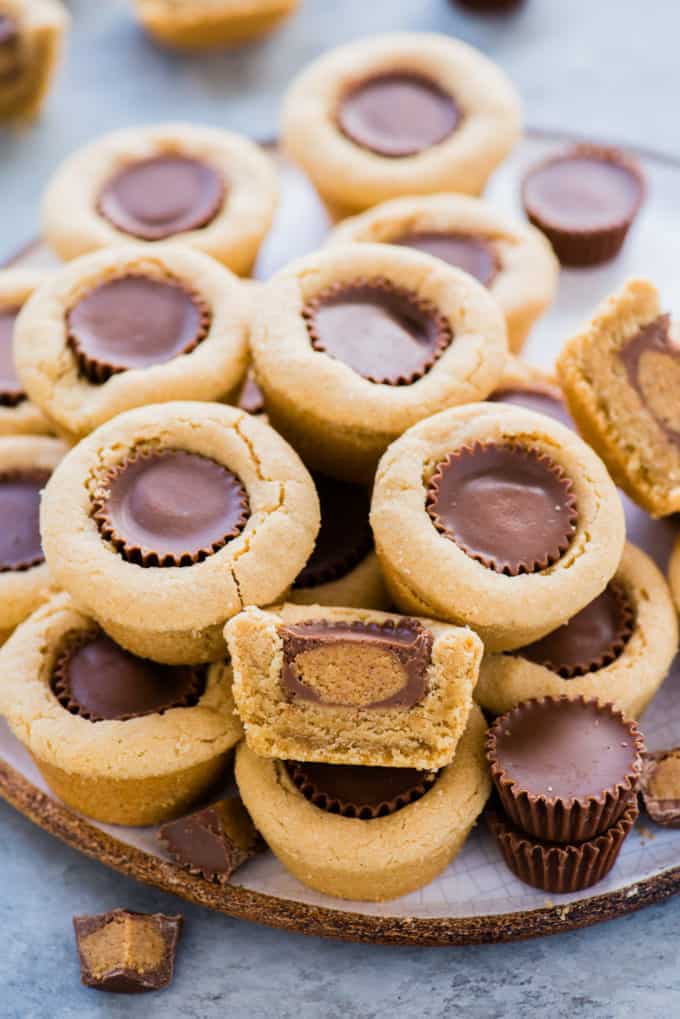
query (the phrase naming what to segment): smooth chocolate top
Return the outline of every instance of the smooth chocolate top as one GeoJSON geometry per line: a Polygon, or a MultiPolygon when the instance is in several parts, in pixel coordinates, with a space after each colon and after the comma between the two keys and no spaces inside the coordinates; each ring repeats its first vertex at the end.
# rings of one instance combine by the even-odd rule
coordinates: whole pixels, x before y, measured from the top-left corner
{"type": "Polygon", "coordinates": [[[16,372],[13,353],[13,338],[15,322],[20,310],[18,306],[0,308],[0,405],[14,406],[24,399],[25,395],[16,372]]]}
{"type": "Polygon", "coordinates": [[[147,241],[162,240],[176,234],[201,228],[209,224],[219,212],[224,200],[225,186],[221,176],[209,165],[197,159],[177,154],[166,154],[131,163],[120,170],[106,183],[99,197],[99,212],[118,229],[133,236],[147,241]]]}
{"type": "Polygon", "coordinates": [[[452,453],[435,468],[427,494],[427,510],[437,530],[455,543],[468,555],[489,569],[512,576],[540,571],[557,561],[567,549],[573,537],[577,517],[571,482],[559,467],[543,454],[535,450],[517,445],[486,443],[477,443],[452,453]]]}
{"type": "Polygon", "coordinates": [[[356,144],[379,155],[389,157],[402,157],[416,154],[441,142],[451,135],[461,121],[461,113],[453,97],[425,76],[405,71],[396,71],[370,77],[354,87],[341,99],[337,112],[337,123],[343,134],[356,144]]]}
{"type": "Polygon", "coordinates": [[[208,879],[227,880],[239,866],[253,855],[259,847],[257,831],[240,799],[235,797],[220,801],[196,812],[164,824],[159,831],[159,838],[174,860],[191,871],[199,873],[208,879]]]}
{"type": "Polygon", "coordinates": [[[141,369],[166,362],[179,355],[188,353],[195,348],[207,332],[208,312],[192,294],[179,284],[154,279],[141,275],[128,275],[99,285],[78,301],[67,315],[69,342],[78,357],[81,370],[94,381],[104,381],[113,374],[131,369],[141,369]]]}
{"type": "Polygon", "coordinates": [[[95,501],[94,516],[102,532],[129,561],[150,566],[192,565],[216,551],[243,530],[250,513],[246,490],[237,476],[224,466],[205,456],[176,449],[166,449],[159,452],[140,454],[126,461],[110,475],[104,484],[104,491],[95,501]]]}
{"type": "Polygon", "coordinates": [[[618,161],[612,153],[598,155],[597,150],[578,150],[547,161],[530,170],[524,181],[523,194],[524,202],[529,215],[538,223],[568,232],[587,232],[613,228],[632,219],[636,212],[642,197],[642,181],[624,160],[618,161]]]}
{"type": "Polygon", "coordinates": [[[286,767],[293,782],[314,805],[329,812],[362,819],[368,819],[391,814],[419,798],[432,786],[435,778],[432,772],[422,771],[412,768],[287,762],[286,767]]]}
{"type": "Polygon", "coordinates": [[[390,243],[413,248],[435,257],[472,275],[487,287],[491,285],[500,267],[500,263],[498,257],[489,241],[481,237],[468,234],[437,232],[415,232],[402,235],[390,241],[390,243]]]}
{"type": "Polygon", "coordinates": [[[632,633],[633,612],[623,587],[613,581],[600,595],[565,624],[541,639],[513,653],[543,665],[567,679],[587,674],[611,664],[622,652],[632,633]]]}
{"type": "Polygon", "coordinates": [[[117,908],[107,913],[89,916],[74,916],[73,921],[81,968],[81,982],[86,986],[112,993],[139,993],[158,990],[167,986],[172,980],[177,946],[184,920],[181,915],[143,914],[117,908]]]}
{"type": "Polygon", "coordinates": [[[535,388],[506,388],[498,389],[488,397],[488,401],[505,403],[523,407],[532,411],[543,414],[573,429],[574,424],[562,399],[537,385],[535,388]]]}
{"type": "Polygon", "coordinates": [[[452,340],[449,323],[430,303],[422,300],[414,293],[394,286],[383,280],[373,280],[334,286],[323,292],[305,307],[303,314],[314,348],[342,361],[358,374],[372,382],[393,385],[409,384],[426,374],[452,340]]]}
{"type": "MultiPolygon", "coordinates": [[[[677,400],[669,395],[665,398],[669,400],[670,421],[664,419],[658,406],[651,405],[645,392],[640,377],[640,363],[643,356],[649,353],[656,354],[680,362],[680,348],[673,343],[670,334],[671,320],[669,314],[663,314],[640,329],[619,351],[619,356],[625,368],[630,385],[634,387],[640,398],[654,418],[658,425],[672,442],[680,444],[680,433],[670,425],[672,421],[677,419],[677,400]]],[[[665,393],[659,389],[659,403],[663,405],[665,393]]]]}
{"type": "Polygon", "coordinates": [[[44,562],[39,527],[40,494],[51,474],[47,471],[35,470],[0,472],[0,572],[24,570],[44,562]]]}
{"type": "Polygon", "coordinates": [[[639,751],[629,725],[614,712],[593,702],[560,699],[525,702],[497,723],[496,757],[507,778],[515,783],[517,789],[534,796],[566,800],[596,797],[624,782],[639,765],[639,751]]]}
{"type": "Polygon", "coordinates": [[[321,506],[321,525],[312,554],[293,585],[298,588],[309,588],[335,580],[345,575],[366,557],[373,547],[373,537],[369,522],[370,498],[368,489],[361,485],[336,480],[316,473],[314,479],[321,506]]]}
{"type": "Polygon", "coordinates": [[[162,665],[133,655],[119,646],[103,633],[82,634],[69,645],[56,660],[51,689],[62,705],[71,712],[93,722],[108,720],[124,721],[150,714],[162,713],[172,708],[195,706],[203,692],[205,681],[203,670],[189,667],[162,665]]]}

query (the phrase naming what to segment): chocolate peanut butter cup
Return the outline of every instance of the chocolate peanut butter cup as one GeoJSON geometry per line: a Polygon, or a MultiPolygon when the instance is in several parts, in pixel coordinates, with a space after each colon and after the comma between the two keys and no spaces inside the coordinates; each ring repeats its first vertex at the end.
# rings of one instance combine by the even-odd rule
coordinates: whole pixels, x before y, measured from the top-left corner
{"type": "Polygon", "coordinates": [[[101,632],[95,631],[69,635],[54,667],[51,682],[52,692],[66,710],[91,722],[110,720],[125,721],[151,714],[161,714],[173,708],[194,707],[205,690],[205,671],[198,667],[165,666],[133,655],[122,648],[101,632]]]}
{"type": "Polygon", "coordinates": [[[623,844],[633,827],[638,815],[637,801],[633,800],[614,824],[601,834],[582,842],[560,845],[530,838],[524,833],[515,829],[495,811],[488,811],[486,815],[487,825],[496,839],[507,866],[524,883],[547,892],[560,894],[581,891],[594,885],[603,879],[613,867],[623,844]]]}
{"type": "Polygon", "coordinates": [[[201,810],[167,823],[160,828],[158,835],[159,840],[174,860],[190,872],[221,883],[228,881],[233,873],[264,846],[240,798],[233,797],[215,803],[201,810]]]}
{"type": "Polygon", "coordinates": [[[426,374],[454,339],[450,324],[431,302],[406,289],[396,286],[385,279],[377,278],[334,284],[307,303],[302,312],[313,348],[341,361],[370,382],[395,386],[411,384],[426,374]]]}
{"type": "Polygon", "coordinates": [[[636,798],[644,745],[637,723],[628,720],[611,705],[592,700],[547,697],[523,702],[495,722],[488,732],[486,747],[492,778],[504,810],[512,824],[535,838],[550,842],[584,842],[604,832],[613,825],[636,798]]]}
{"type": "Polygon", "coordinates": [[[565,624],[543,638],[513,653],[546,667],[566,679],[570,679],[597,671],[609,665],[619,657],[632,635],[634,624],[634,611],[623,585],[614,581],[594,600],[565,624]]]}
{"type": "Polygon", "coordinates": [[[373,547],[373,537],[369,522],[370,498],[368,489],[361,485],[336,480],[316,473],[314,479],[321,507],[321,525],[312,555],[295,581],[294,588],[311,588],[339,579],[348,573],[366,557],[373,547]]]}
{"type": "Polygon", "coordinates": [[[497,389],[488,398],[489,402],[505,403],[525,408],[545,415],[573,429],[574,423],[567,410],[566,405],[557,391],[553,392],[546,388],[537,385],[531,388],[509,386],[497,389]]]}
{"type": "Polygon", "coordinates": [[[644,754],[640,783],[640,790],[644,807],[651,820],[660,825],[675,828],[680,828],[680,748],[650,752],[644,754]]]}
{"type": "Polygon", "coordinates": [[[336,114],[338,128],[351,142],[380,156],[396,158],[414,155],[442,142],[454,132],[461,120],[461,112],[454,98],[426,76],[404,70],[375,75],[355,85],[341,98],[336,114]]]}
{"type": "Polygon", "coordinates": [[[618,254],[644,198],[645,184],[641,169],[633,159],[617,149],[579,144],[566,152],[549,158],[531,169],[523,180],[522,197],[526,213],[531,222],[544,232],[551,242],[560,261],[567,266],[589,266],[610,260],[618,254]]]}
{"type": "Polygon", "coordinates": [[[224,180],[214,168],[198,159],[173,153],[167,153],[131,163],[119,170],[104,186],[99,196],[98,207],[100,214],[119,230],[145,241],[156,241],[166,239],[176,234],[199,229],[208,225],[218,214],[223,204],[226,191],[224,180]]]}
{"type": "Polygon", "coordinates": [[[159,990],[169,985],[172,979],[177,946],[182,929],[183,919],[181,915],[145,914],[118,909],[106,913],[88,916],[74,916],[73,921],[81,969],[81,982],[86,986],[102,991],[117,993],[139,993],[159,990]]]}
{"type": "Polygon", "coordinates": [[[436,529],[446,538],[456,543],[461,550],[487,568],[510,576],[540,572],[558,561],[571,544],[578,518],[572,483],[561,468],[542,452],[520,445],[477,442],[451,453],[435,467],[427,492],[426,507],[436,529]]]}
{"type": "Polygon", "coordinates": [[[0,572],[23,571],[40,564],[44,561],[40,535],[39,518],[41,492],[50,477],[49,472],[38,470],[0,472],[0,475],[0,564],[0,572]]]}
{"type": "Polygon", "coordinates": [[[100,284],[80,299],[67,313],[68,341],[76,356],[80,370],[92,383],[103,383],[114,374],[133,369],[142,369],[163,363],[194,350],[207,335],[210,325],[210,312],[202,299],[178,283],[134,274],[130,274],[100,284]]]}
{"type": "Polygon", "coordinates": [[[355,819],[368,820],[390,815],[418,800],[434,785],[437,777],[436,773],[409,768],[394,768],[378,766],[334,765],[319,763],[284,762],[286,769],[293,783],[310,802],[324,811],[355,819]]]}
{"type": "Polygon", "coordinates": [[[659,384],[659,377],[654,370],[654,366],[661,371],[666,367],[670,370],[674,367],[673,362],[680,362],[680,347],[671,338],[671,316],[663,313],[652,321],[640,327],[618,352],[618,356],[623,364],[629,382],[659,427],[671,442],[680,445],[680,420],[677,415],[677,401],[669,395],[673,385],[673,375],[668,389],[659,384]],[[665,366],[661,359],[667,360],[665,366]]]}
{"type": "Polygon", "coordinates": [[[240,534],[246,525],[250,512],[247,492],[238,477],[226,467],[205,456],[176,449],[165,449],[160,451],[138,451],[131,455],[103,479],[93,500],[93,516],[101,533],[127,561],[146,567],[190,566],[214,553],[240,534]]]}
{"type": "Polygon", "coordinates": [[[470,234],[437,232],[409,232],[390,240],[392,244],[413,248],[438,258],[450,265],[461,269],[473,276],[487,287],[491,285],[500,268],[500,260],[491,243],[483,237],[470,234]]]}
{"type": "Polygon", "coordinates": [[[0,406],[14,407],[24,400],[26,396],[16,372],[13,354],[13,338],[15,322],[20,310],[18,306],[0,307],[0,406]]]}
{"type": "Polygon", "coordinates": [[[420,702],[427,693],[427,670],[430,664],[433,639],[432,634],[417,620],[406,617],[399,621],[389,620],[383,623],[346,622],[320,619],[278,626],[283,645],[282,686],[290,700],[304,700],[331,706],[366,708],[409,708],[420,702]]]}

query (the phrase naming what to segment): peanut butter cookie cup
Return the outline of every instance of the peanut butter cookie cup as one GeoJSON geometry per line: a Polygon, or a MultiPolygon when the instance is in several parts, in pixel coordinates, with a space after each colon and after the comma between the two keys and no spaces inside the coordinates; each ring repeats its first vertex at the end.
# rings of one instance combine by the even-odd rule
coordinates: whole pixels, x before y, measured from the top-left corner
{"type": "Polygon", "coordinates": [[[425,252],[467,272],[488,288],[506,317],[509,349],[516,353],[521,349],[534,322],[552,301],[556,290],[559,265],[548,243],[540,232],[498,212],[481,200],[457,194],[440,194],[431,196],[409,197],[388,201],[342,223],[331,234],[330,243],[366,242],[396,244],[425,252]]]}
{"type": "Polygon", "coordinates": [[[47,279],[47,274],[25,269],[8,269],[0,272],[0,436],[27,434],[48,434],[50,430],[49,423],[37,406],[30,401],[18,376],[15,364],[15,347],[16,325],[19,313],[37,287],[47,279]]]}
{"type": "Polygon", "coordinates": [[[585,443],[557,421],[519,407],[484,402],[448,410],[416,425],[393,443],[381,460],[372,496],[371,525],[388,590],[401,610],[470,625],[480,634],[488,651],[519,648],[551,632],[600,594],[618,568],[624,544],[624,517],[618,494],[602,462],[585,443]]]}
{"type": "Polygon", "coordinates": [[[265,286],[251,340],[258,383],[263,390],[269,418],[312,468],[339,478],[370,483],[379,457],[388,445],[409,426],[447,406],[485,398],[501,380],[506,357],[505,321],[489,292],[467,274],[419,252],[385,245],[358,244],[329,247],[292,263],[265,286]]]}
{"type": "Polygon", "coordinates": [[[0,0],[0,120],[8,118],[30,118],[38,114],[48,94],[59,61],[63,38],[70,19],[63,5],[57,0],[0,0]]]}
{"type": "Polygon", "coordinates": [[[239,275],[249,274],[262,241],[270,228],[278,200],[277,176],[269,157],[247,138],[214,128],[179,123],[127,129],[106,134],[73,154],[58,168],[45,193],[42,206],[43,232],[47,241],[60,257],[67,260],[102,248],[138,241],[152,244],[175,239],[216,258],[239,275]]]}
{"type": "Polygon", "coordinates": [[[241,738],[241,727],[234,713],[230,667],[222,662],[209,667],[161,665],[130,654],[102,632],[94,620],[77,610],[68,595],[61,592],[34,613],[15,633],[0,652],[0,708],[16,737],[25,745],[49,785],[70,807],[97,820],[113,824],[152,825],[184,812],[212,783],[224,768],[228,752],[241,738]]]}
{"type": "Polygon", "coordinates": [[[70,452],[45,493],[41,523],[46,556],[56,579],[111,637],[135,654],[172,665],[217,660],[226,653],[222,632],[225,621],[247,604],[266,604],[281,596],[293,582],[312,550],[319,523],[318,501],[312,480],[295,453],[266,423],[227,405],[176,402],[131,410],[97,429],[70,452]]]}
{"type": "Polygon", "coordinates": [[[282,20],[293,13],[299,4],[299,0],[134,0],[139,19],[150,34],[161,44],[181,49],[209,49],[238,44],[250,39],[263,35],[275,29],[282,20]]]}
{"type": "Polygon", "coordinates": [[[303,883],[323,893],[347,899],[381,901],[404,895],[428,883],[450,863],[462,847],[489,795],[490,781],[484,759],[484,721],[480,711],[474,706],[452,762],[436,773],[405,768],[299,763],[258,757],[245,742],[237,750],[235,772],[240,793],[259,831],[282,864],[303,883]]]}
{"type": "Polygon", "coordinates": [[[79,258],[52,275],[33,295],[24,308],[15,331],[15,352],[18,372],[28,393],[60,434],[75,442],[118,413],[142,405],[185,399],[216,401],[231,399],[244,380],[248,362],[249,305],[240,281],[228,270],[204,254],[179,245],[163,244],[152,249],[139,245],[119,246],[79,258]]]}
{"type": "Polygon", "coordinates": [[[517,95],[502,71],[478,51],[453,38],[423,33],[397,33],[354,41],[321,56],[297,76],[284,101],[282,131],[285,148],[308,174],[332,214],[339,218],[363,210],[392,197],[450,191],[479,195],[491,173],[515,144],[520,132],[520,110],[517,95]]]}
{"type": "Polygon", "coordinates": [[[474,697],[485,710],[498,715],[527,699],[550,695],[557,696],[596,698],[614,704],[629,717],[640,717],[668,673],[678,646],[678,628],[672,599],[664,578],[652,560],[636,546],[627,543],[622,560],[613,580],[591,603],[551,633],[532,644],[504,654],[487,654],[482,663],[474,697]]]}
{"type": "Polygon", "coordinates": [[[235,675],[234,694],[250,748],[263,756],[332,763],[437,768],[449,763],[468,719],[482,651],[481,641],[469,630],[429,621],[365,610],[288,604],[272,612],[249,608],[228,623],[226,635],[235,675]]]}

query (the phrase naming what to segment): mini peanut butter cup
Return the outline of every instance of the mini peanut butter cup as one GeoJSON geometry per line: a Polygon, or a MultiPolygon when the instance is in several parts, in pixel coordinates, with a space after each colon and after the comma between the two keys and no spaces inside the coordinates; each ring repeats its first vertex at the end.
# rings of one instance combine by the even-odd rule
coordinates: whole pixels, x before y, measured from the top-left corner
{"type": "Polygon", "coordinates": [[[58,701],[66,710],[91,722],[110,720],[125,721],[151,714],[162,714],[170,709],[192,707],[197,704],[205,689],[205,671],[199,667],[173,666],[162,665],[133,655],[122,648],[99,630],[70,634],[57,658],[52,672],[51,689],[58,701]]]}
{"type": "Polygon", "coordinates": [[[145,567],[190,566],[207,558],[240,534],[246,525],[250,513],[247,492],[239,478],[227,468],[208,457],[178,449],[166,449],[158,451],[135,451],[103,479],[93,498],[93,516],[101,533],[127,561],[145,567]]]}
{"type": "Polygon", "coordinates": [[[116,172],[105,184],[98,198],[98,210],[101,215],[122,232],[146,241],[160,241],[176,234],[203,228],[213,221],[223,205],[226,189],[222,177],[212,166],[198,159],[175,153],[168,153],[129,163],[116,172]]]}
{"type": "Polygon", "coordinates": [[[435,467],[427,490],[426,509],[439,533],[456,544],[467,555],[489,569],[511,576],[539,572],[556,563],[567,550],[573,538],[578,517],[572,482],[561,468],[546,455],[534,449],[514,444],[477,443],[451,453],[435,467]]]}
{"type": "Polygon", "coordinates": [[[39,518],[41,492],[50,477],[49,471],[29,470],[0,472],[0,572],[25,571],[44,562],[40,535],[39,518]]]}
{"type": "Polygon", "coordinates": [[[173,859],[190,872],[219,883],[225,883],[239,867],[264,847],[249,815],[240,798],[232,797],[217,802],[196,812],[164,824],[158,832],[158,839],[173,859]]]}
{"type": "Polygon", "coordinates": [[[334,765],[322,763],[285,762],[285,766],[291,780],[304,796],[319,809],[348,818],[369,820],[393,814],[421,798],[434,784],[437,777],[436,773],[410,768],[394,768],[378,766],[334,765]]]}
{"type": "Polygon", "coordinates": [[[567,266],[589,266],[608,261],[618,254],[642,203],[645,192],[645,182],[641,169],[635,160],[617,149],[583,144],[549,158],[530,169],[522,183],[522,199],[527,216],[550,240],[560,261],[567,266]]]}
{"type": "Polygon", "coordinates": [[[625,370],[629,383],[635,390],[642,404],[669,441],[680,447],[680,433],[675,415],[676,401],[669,399],[667,389],[656,380],[652,381],[645,377],[645,369],[649,357],[659,359],[659,366],[663,365],[662,358],[671,371],[674,363],[680,362],[680,348],[671,333],[671,318],[669,314],[663,314],[641,326],[625,343],[618,351],[618,356],[625,370]]]}
{"type": "Polygon", "coordinates": [[[644,807],[651,820],[660,825],[675,828],[680,828],[680,747],[671,749],[649,752],[644,755],[640,783],[640,790],[644,807]]]}
{"type": "Polygon", "coordinates": [[[637,723],[627,719],[611,705],[581,697],[572,700],[564,696],[558,698],[548,697],[523,702],[496,720],[487,733],[486,751],[493,781],[505,813],[513,825],[540,841],[565,843],[584,842],[604,832],[611,827],[636,799],[644,745],[637,723]]]}
{"type": "Polygon", "coordinates": [[[542,665],[566,679],[570,679],[600,670],[615,661],[623,651],[633,632],[634,624],[634,613],[630,600],[621,584],[613,580],[598,597],[565,624],[541,639],[512,653],[542,665]]]}
{"type": "Polygon", "coordinates": [[[471,234],[439,232],[411,232],[390,240],[391,244],[413,248],[440,259],[450,265],[461,269],[474,277],[487,287],[491,285],[500,269],[500,260],[492,244],[484,237],[471,234]]]}
{"type": "Polygon", "coordinates": [[[334,284],[307,303],[302,312],[313,348],[342,362],[370,382],[395,386],[409,385],[426,375],[453,340],[450,324],[433,304],[407,289],[396,286],[383,277],[334,284]]]}
{"type": "Polygon", "coordinates": [[[334,479],[316,473],[314,479],[321,508],[321,525],[312,554],[293,585],[297,588],[310,588],[334,581],[346,575],[366,557],[373,548],[373,537],[369,522],[370,496],[367,487],[334,479]]]}
{"type": "Polygon", "coordinates": [[[95,384],[103,383],[114,374],[133,369],[142,369],[166,362],[178,356],[190,353],[204,340],[210,328],[211,316],[207,305],[198,295],[176,282],[151,278],[140,274],[130,274],[102,283],[80,298],[67,314],[68,342],[76,357],[81,373],[95,384]]]}
{"type": "Polygon", "coordinates": [[[337,127],[351,142],[380,156],[394,158],[414,155],[442,142],[452,134],[460,123],[462,115],[455,98],[427,76],[404,70],[396,70],[369,77],[350,88],[341,98],[336,113],[337,127]]]}
{"type": "Polygon", "coordinates": [[[530,838],[524,833],[515,829],[495,811],[486,811],[487,825],[496,839],[507,867],[524,883],[547,892],[562,894],[580,891],[595,885],[607,875],[614,865],[624,842],[634,825],[638,815],[637,801],[633,800],[614,824],[601,834],[582,842],[560,845],[530,838]]]}
{"type": "Polygon", "coordinates": [[[73,922],[79,957],[82,984],[103,992],[122,993],[141,993],[160,990],[168,986],[172,980],[177,947],[183,924],[182,915],[144,914],[118,909],[106,913],[88,916],[73,916],[73,922]]]}
{"type": "Polygon", "coordinates": [[[20,310],[19,305],[9,307],[0,307],[0,406],[14,407],[27,398],[16,372],[13,354],[13,338],[15,322],[20,310]]]}
{"type": "Polygon", "coordinates": [[[487,399],[491,402],[499,402],[526,408],[535,412],[543,414],[573,429],[575,426],[557,387],[543,386],[537,384],[531,387],[502,387],[493,392],[487,399]]]}
{"type": "Polygon", "coordinates": [[[283,645],[282,686],[289,699],[350,708],[409,708],[420,702],[427,693],[427,670],[431,662],[432,634],[417,620],[406,617],[381,623],[357,621],[314,620],[278,626],[283,645]]]}

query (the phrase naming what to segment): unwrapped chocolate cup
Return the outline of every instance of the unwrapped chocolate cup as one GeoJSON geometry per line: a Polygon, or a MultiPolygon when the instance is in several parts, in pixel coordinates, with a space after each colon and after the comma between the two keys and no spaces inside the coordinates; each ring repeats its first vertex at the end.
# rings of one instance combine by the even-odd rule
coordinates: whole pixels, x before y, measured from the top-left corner
{"type": "Polygon", "coordinates": [[[573,699],[563,696],[524,701],[496,720],[487,733],[486,752],[495,788],[507,817],[515,827],[542,841],[568,844],[590,840],[609,829],[637,800],[637,785],[642,765],[643,739],[636,723],[627,719],[610,704],[600,704],[597,700],[573,699]],[[513,762],[522,757],[521,769],[525,774],[545,770],[545,792],[537,792],[538,781],[533,783],[536,788],[526,789],[512,772],[513,762]],[[593,792],[583,793],[583,768],[589,754],[591,758],[593,792]],[[548,745],[559,721],[566,723],[561,733],[562,745],[548,745]],[[578,791],[569,795],[565,792],[571,776],[578,791]],[[561,789],[554,789],[555,775],[559,776],[561,789]],[[597,754],[597,742],[601,737],[602,753],[597,754]],[[588,730],[591,735],[589,744],[583,741],[588,730]],[[517,741],[523,737],[525,742],[520,747],[517,741]],[[575,742],[570,746],[570,735],[575,742]]]}
{"type": "Polygon", "coordinates": [[[576,892],[591,887],[603,879],[614,865],[622,845],[632,828],[638,816],[637,800],[633,799],[617,822],[603,833],[592,839],[577,843],[558,845],[531,839],[511,826],[495,811],[488,811],[486,815],[487,825],[497,841],[506,865],[524,883],[547,892],[562,894],[576,892]]]}
{"type": "Polygon", "coordinates": [[[671,749],[645,753],[640,781],[640,790],[644,807],[651,820],[662,826],[676,828],[680,828],[680,797],[678,793],[678,779],[680,775],[680,747],[671,749]]]}

